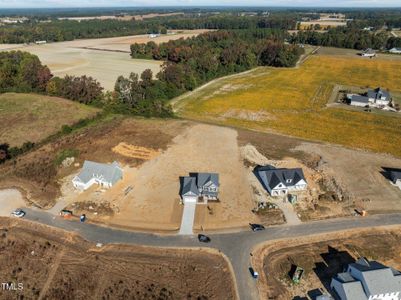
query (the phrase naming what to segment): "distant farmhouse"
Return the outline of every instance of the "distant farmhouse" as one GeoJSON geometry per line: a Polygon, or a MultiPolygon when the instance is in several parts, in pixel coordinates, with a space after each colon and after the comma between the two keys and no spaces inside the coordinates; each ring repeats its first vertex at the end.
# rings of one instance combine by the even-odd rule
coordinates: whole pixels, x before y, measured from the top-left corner
{"type": "Polygon", "coordinates": [[[81,171],[78,175],[73,178],[72,182],[75,188],[81,190],[85,190],[94,184],[98,184],[102,187],[110,188],[117,182],[122,179],[123,175],[123,170],[116,161],[110,164],[105,164],[89,161],[84,161],[83,167],[81,171]]]}
{"type": "Polygon", "coordinates": [[[337,274],[331,281],[331,288],[339,300],[366,300],[370,299],[381,300],[397,300],[401,299],[401,273],[398,271],[375,261],[369,261],[364,258],[360,258],[354,263],[349,264],[346,272],[337,274]]]}
{"type": "Polygon", "coordinates": [[[401,48],[393,48],[389,50],[389,53],[396,54],[401,54],[401,48]]]}
{"type": "Polygon", "coordinates": [[[373,90],[369,89],[366,95],[359,95],[351,94],[347,95],[348,100],[349,100],[351,105],[356,106],[365,107],[369,106],[378,107],[390,106],[389,105],[391,101],[391,97],[389,92],[378,87],[379,88],[377,88],[373,90]]]}
{"type": "Polygon", "coordinates": [[[392,183],[397,186],[401,189],[401,170],[393,171],[395,170],[391,171],[390,172],[390,178],[392,183]]]}
{"type": "Polygon", "coordinates": [[[268,191],[271,196],[275,196],[286,195],[292,191],[301,191],[307,189],[307,183],[303,172],[301,168],[287,169],[277,169],[271,166],[263,166],[255,169],[256,174],[266,190],[268,191]]]}
{"type": "Polygon", "coordinates": [[[362,51],[361,56],[364,57],[369,57],[371,58],[376,57],[377,53],[376,55],[376,51],[370,48],[367,48],[369,49],[364,49],[366,50],[362,51]]]}
{"type": "Polygon", "coordinates": [[[190,176],[182,177],[181,196],[184,203],[198,203],[207,204],[207,202],[211,200],[214,201],[218,200],[219,184],[219,175],[215,173],[190,173],[190,176]]]}

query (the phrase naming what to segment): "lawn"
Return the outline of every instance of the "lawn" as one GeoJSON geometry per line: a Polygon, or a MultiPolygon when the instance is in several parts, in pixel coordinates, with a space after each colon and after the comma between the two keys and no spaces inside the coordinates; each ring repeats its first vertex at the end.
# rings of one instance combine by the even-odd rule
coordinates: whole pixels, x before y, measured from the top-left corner
{"type": "Polygon", "coordinates": [[[388,115],[381,115],[347,110],[339,108],[327,108],[326,105],[335,84],[374,88],[378,86],[397,93],[401,92],[401,77],[399,73],[401,66],[401,61],[393,61],[385,59],[375,59],[371,60],[342,56],[317,55],[311,57],[298,68],[287,69],[279,68],[258,68],[244,75],[219,80],[198,91],[181,98],[175,105],[181,116],[193,119],[211,121],[216,123],[267,131],[274,131],[307,139],[316,140],[393,154],[401,157],[401,123],[399,118],[388,115]]]}
{"type": "Polygon", "coordinates": [[[28,141],[33,142],[37,142],[60,130],[62,125],[70,125],[80,120],[96,114],[99,110],[95,108],[87,106],[65,99],[35,94],[25,94],[8,93],[0,95],[0,118],[2,125],[0,128],[0,143],[8,143],[12,146],[19,146],[28,141]]]}

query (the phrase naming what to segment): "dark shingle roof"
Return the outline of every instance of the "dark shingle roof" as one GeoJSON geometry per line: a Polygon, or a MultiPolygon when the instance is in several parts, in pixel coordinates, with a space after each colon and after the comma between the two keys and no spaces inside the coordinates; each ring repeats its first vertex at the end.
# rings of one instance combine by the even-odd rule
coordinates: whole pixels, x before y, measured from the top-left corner
{"type": "Polygon", "coordinates": [[[194,196],[198,196],[199,194],[198,189],[196,185],[196,178],[192,177],[183,177],[182,187],[181,194],[182,195],[194,196]]]}
{"type": "Polygon", "coordinates": [[[369,102],[369,97],[358,95],[352,95],[351,98],[351,103],[354,102],[366,103],[367,105],[369,102]]]}
{"type": "Polygon", "coordinates": [[[401,179],[401,170],[397,171],[390,171],[390,177],[393,182],[395,182],[399,179],[401,179]]]}
{"type": "Polygon", "coordinates": [[[386,98],[386,100],[390,100],[390,95],[388,91],[384,90],[379,87],[373,90],[368,90],[368,98],[379,99],[383,98],[382,97],[386,98]]]}
{"type": "Polygon", "coordinates": [[[258,175],[262,181],[263,184],[271,189],[273,189],[281,183],[285,186],[291,186],[296,185],[299,181],[304,180],[306,181],[303,172],[301,168],[287,169],[275,169],[270,166],[260,167],[257,170],[258,175]],[[291,180],[287,184],[287,179],[291,180]]]}
{"type": "Polygon", "coordinates": [[[198,187],[202,187],[203,186],[209,182],[211,182],[218,187],[219,185],[219,175],[215,173],[197,173],[197,183],[198,187]]]}

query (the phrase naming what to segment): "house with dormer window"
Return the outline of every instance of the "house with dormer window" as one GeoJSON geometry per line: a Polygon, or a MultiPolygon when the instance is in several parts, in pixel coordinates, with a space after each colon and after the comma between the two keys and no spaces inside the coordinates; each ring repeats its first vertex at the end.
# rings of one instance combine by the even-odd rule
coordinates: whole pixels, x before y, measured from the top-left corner
{"type": "Polygon", "coordinates": [[[299,191],[306,190],[307,184],[305,177],[301,168],[286,169],[284,168],[277,169],[271,166],[260,166],[255,169],[255,174],[264,187],[269,193],[271,196],[275,196],[286,195],[292,191],[299,191]]]}
{"type": "Polygon", "coordinates": [[[190,173],[190,176],[184,177],[182,179],[181,196],[184,203],[189,202],[206,203],[211,200],[218,200],[219,184],[219,175],[215,173],[190,173]]]}

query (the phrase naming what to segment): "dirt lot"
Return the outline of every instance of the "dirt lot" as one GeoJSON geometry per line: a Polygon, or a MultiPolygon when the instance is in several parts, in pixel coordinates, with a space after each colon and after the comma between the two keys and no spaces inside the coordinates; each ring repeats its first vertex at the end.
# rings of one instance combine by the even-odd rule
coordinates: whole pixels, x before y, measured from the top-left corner
{"type": "MultiPolygon", "coordinates": [[[[401,159],[395,158],[389,155],[379,154],[357,150],[353,150],[331,145],[321,145],[305,143],[300,146],[296,147],[297,150],[315,154],[322,157],[322,159],[318,167],[327,177],[335,178],[335,184],[337,189],[341,190],[345,197],[340,205],[344,207],[355,205],[363,208],[372,213],[380,212],[401,211],[401,190],[390,184],[386,172],[386,168],[401,168],[401,159]]],[[[318,217],[311,211],[305,214],[305,219],[318,217]]]]}
{"type": "Polygon", "coordinates": [[[12,126],[0,126],[0,143],[8,143],[11,147],[16,146],[20,146],[25,142],[38,142],[52,134],[61,130],[62,125],[69,125],[94,115],[100,110],[68,100],[60,98],[34,94],[6,93],[0,95],[0,119],[3,124],[12,124],[12,126]]]}
{"type": "Polygon", "coordinates": [[[179,176],[186,176],[191,172],[217,172],[220,176],[220,202],[214,204],[209,202],[209,208],[198,206],[194,229],[201,229],[210,230],[219,228],[245,226],[256,218],[251,212],[253,207],[252,192],[246,178],[245,170],[241,160],[237,140],[237,134],[235,130],[207,125],[195,124],[186,129],[183,133],[176,136],[168,149],[154,159],[144,162],[139,168],[127,171],[121,186],[133,185],[133,189],[128,195],[124,196],[124,188],[116,188],[117,194],[112,191],[104,193],[105,198],[112,199],[120,209],[120,213],[115,215],[109,222],[117,225],[170,230],[178,229],[181,221],[182,208],[179,195],[179,176]]]}
{"type": "Polygon", "coordinates": [[[400,226],[386,229],[374,230],[355,230],[339,234],[331,234],[320,236],[288,240],[267,244],[259,248],[253,255],[253,265],[257,266],[264,271],[258,284],[260,299],[292,299],[297,296],[301,299],[313,299],[320,291],[328,291],[332,276],[342,271],[345,266],[362,256],[371,260],[375,260],[399,270],[401,269],[401,254],[399,246],[401,242],[400,226]],[[293,285],[288,275],[294,265],[304,268],[304,275],[299,285],[293,285]]]}
{"type": "Polygon", "coordinates": [[[78,172],[83,161],[87,159],[102,162],[111,162],[115,160],[128,167],[134,167],[143,163],[143,159],[123,155],[115,152],[113,148],[122,142],[156,151],[166,149],[172,138],[183,130],[186,126],[186,122],[155,120],[128,119],[117,116],[73,133],[43,146],[36,150],[19,157],[15,164],[11,161],[0,166],[0,187],[17,187],[28,200],[28,203],[34,203],[41,207],[49,208],[55,204],[55,200],[60,194],[61,178],[78,172]],[[69,167],[58,167],[55,163],[57,157],[68,149],[78,153],[74,164],[69,167]],[[77,162],[80,166],[74,166],[77,162]]]}
{"type": "Polygon", "coordinates": [[[209,251],[169,249],[122,245],[109,245],[99,248],[77,236],[48,227],[19,220],[0,218],[0,276],[3,281],[23,285],[23,289],[18,291],[1,291],[1,299],[191,299],[235,299],[235,291],[232,277],[225,259],[218,254],[209,251]]]}

